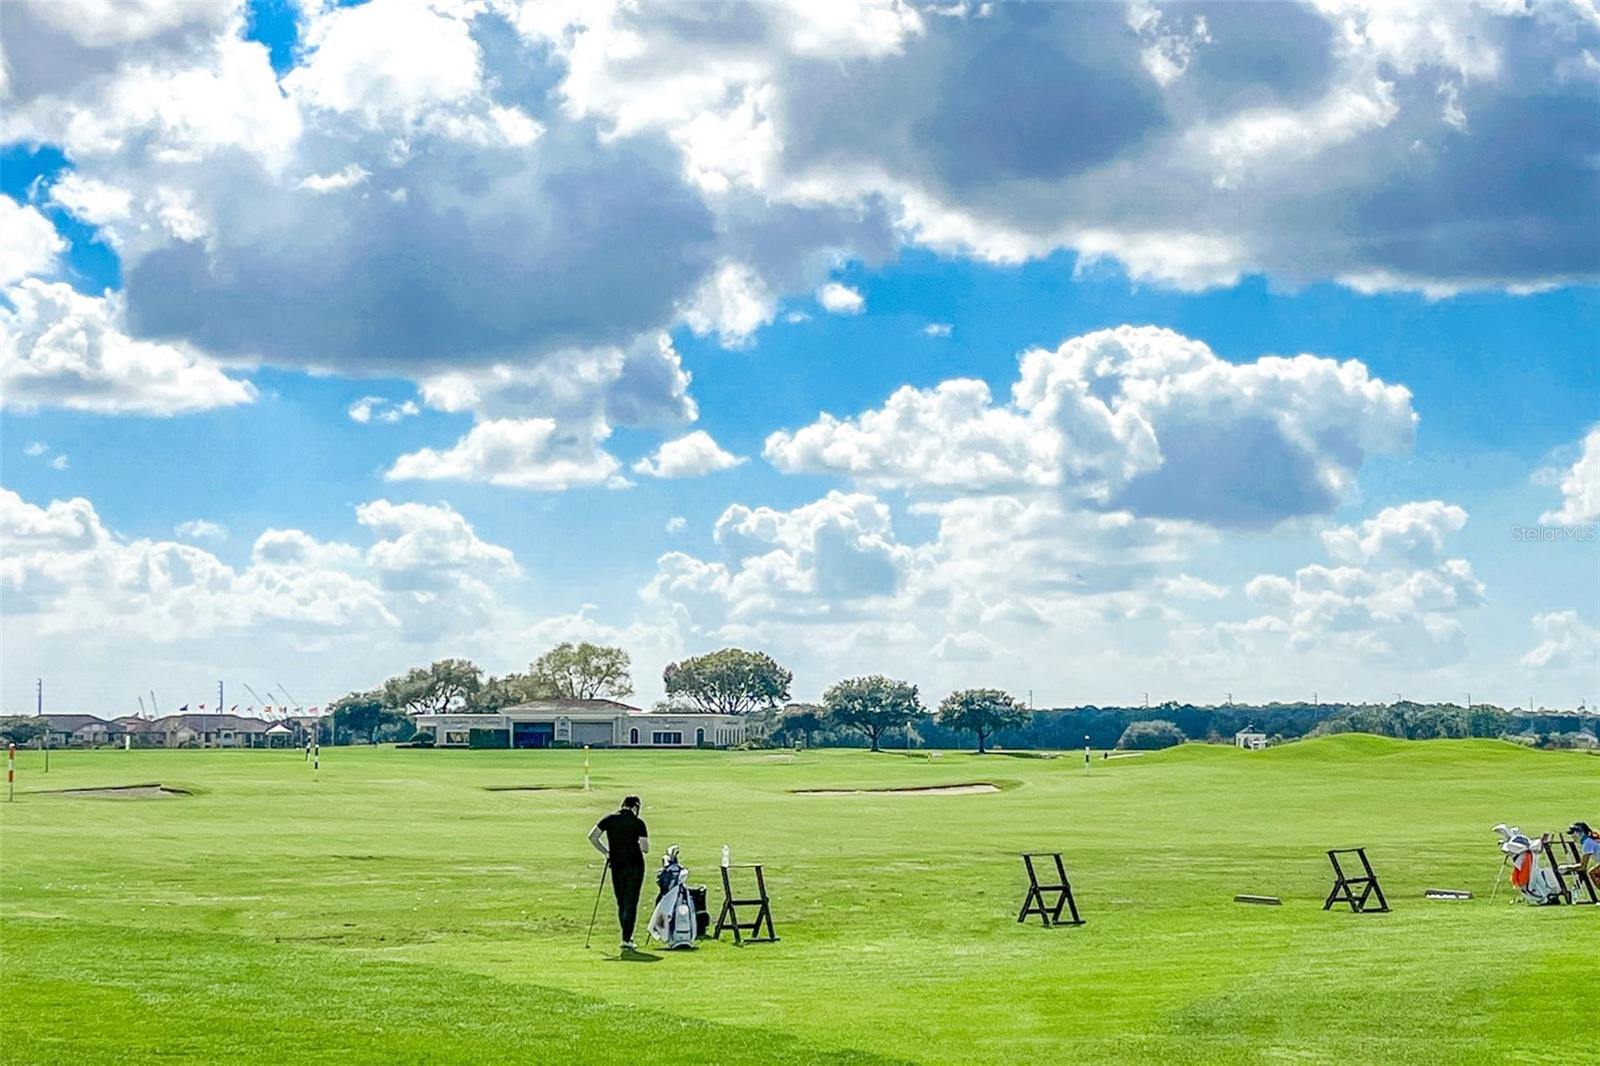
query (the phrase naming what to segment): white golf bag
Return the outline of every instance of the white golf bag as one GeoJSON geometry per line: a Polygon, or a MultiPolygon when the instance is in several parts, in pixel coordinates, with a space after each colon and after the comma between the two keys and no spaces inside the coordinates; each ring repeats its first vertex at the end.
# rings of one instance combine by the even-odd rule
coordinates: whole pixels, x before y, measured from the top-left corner
{"type": "Polygon", "coordinates": [[[1560,886],[1554,874],[1543,862],[1541,856],[1541,843],[1528,837],[1517,827],[1498,824],[1493,829],[1501,838],[1499,846],[1504,856],[1503,865],[1509,864],[1511,868],[1511,883],[1520,893],[1523,901],[1537,905],[1557,904],[1562,900],[1560,886]]]}
{"type": "Polygon", "coordinates": [[[695,905],[687,883],[688,873],[677,861],[678,847],[674,845],[669,848],[657,877],[658,888],[661,893],[648,925],[648,934],[668,949],[693,948],[698,933],[695,905]]]}

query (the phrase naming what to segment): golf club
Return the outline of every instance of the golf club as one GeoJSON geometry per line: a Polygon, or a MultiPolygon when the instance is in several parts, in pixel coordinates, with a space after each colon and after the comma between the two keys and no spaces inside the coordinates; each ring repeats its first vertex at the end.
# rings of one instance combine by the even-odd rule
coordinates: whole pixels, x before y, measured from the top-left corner
{"type": "Polygon", "coordinates": [[[589,949],[592,937],[593,928],[597,917],[598,907],[609,869],[609,857],[603,865],[602,874],[598,888],[585,941],[585,950],[589,949]]]}

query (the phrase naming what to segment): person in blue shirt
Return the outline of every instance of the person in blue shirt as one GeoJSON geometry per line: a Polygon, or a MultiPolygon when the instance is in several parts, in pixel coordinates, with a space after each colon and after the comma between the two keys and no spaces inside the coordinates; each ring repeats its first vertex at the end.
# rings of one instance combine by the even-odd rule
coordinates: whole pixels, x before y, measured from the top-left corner
{"type": "Polygon", "coordinates": [[[1600,892],[1600,834],[1583,821],[1577,821],[1567,830],[1577,838],[1580,854],[1579,875],[1587,878],[1600,892]]]}

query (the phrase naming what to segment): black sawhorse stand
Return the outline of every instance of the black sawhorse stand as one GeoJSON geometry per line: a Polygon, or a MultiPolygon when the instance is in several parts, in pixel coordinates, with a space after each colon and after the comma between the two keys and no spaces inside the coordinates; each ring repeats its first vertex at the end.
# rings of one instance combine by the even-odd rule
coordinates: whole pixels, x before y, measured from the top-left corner
{"type": "Polygon", "coordinates": [[[1374,871],[1365,853],[1364,847],[1359,848],[1327,850],[1327,854],[1335,874],[1335,882],[1324,904],[1323,910],[1329,910],[1337,902],[1349,903],[1353,913],[1386,913],[1389,908],[1374,871]],[[1342,855],[1356,855],[1364,872],[1361,876],[1350,876],[1345,873],[1338,858],[1342,855]],[[1376,895],[1377,906],[1369,906],[1369,899],[1376,895]],[[1359,895],[1354,891],[1361,888],[1359,895]]]}
{"type": "Polygon", "coordinates": [[[760,864],[721,866],[721,874],[724,891],[724,900],[713,934],[713,939],[719,939],[724,930],[732,930],[736,944],[742,944],[745,940],[774,942],[778,940],[773,927],[769,899],[765,885],[763,869],[760,864]],[[730,871],[734,867],[754,870],[757,893],[755,898],[735,899],[731,883],[730,871]],[[754,920],[750,922],[740,922],[737,907],[757,907],[754,920]],[[760,936],[763,923],[767,931],[765,937],[760,936]],[[753,934],[747,938],[741,935],[745,932],[753,934]]]}
{"type": "Polygon", "coordinates": [[[1022,908],[1017,920],[1022,924],[1030,914],[1038,914],[1046,927],[1057,925],[1080,925],[1085,924],[1077,909],[1068,877],[1065,871],[1061,853],[1043,853],[1054,861],[1058,882],[1050,884],[1041,884],[1034,864],[1035,853],[1023,853],[1022,857],[1029,880],[1029,885],[1022,908]],[[1057,893],[1053,905],[1046,902],[1045,893],[1057,893]],[[1067,922],[1062,919],[1062,910],[1069,910],[1071,917],[1067,922]]]}
{"type": "Polygon", "coordinates": [[[1543,850],[1559,889],[1563,902],[1569,905],[1586,902],[1579,895],[1577,889],[1586,895],[1588,904],[1600,904],[1594,885],[1581,871],[1581,850],[1564,836],[1544,840],[1543,850]],[[1555,849],[1558,845],[1573,859],[1564,866],[1562,861],[1557,859],[1555,849]],[[1576,885],[1568,884],[1568,875],[1576,885]]]}

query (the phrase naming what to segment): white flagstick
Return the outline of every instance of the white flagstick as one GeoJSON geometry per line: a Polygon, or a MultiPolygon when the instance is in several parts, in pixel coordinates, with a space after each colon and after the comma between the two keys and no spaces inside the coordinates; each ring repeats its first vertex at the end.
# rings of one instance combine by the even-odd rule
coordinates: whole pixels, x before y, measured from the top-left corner
{"type": "Polygon", "coordinates": [[[590,777],[590,749],[588,745],[584,745],[584,750],[583,775],[583,790],[586,792],[591,790],[590,777]]]}
{"type": "Polygon", "coordinates": [[[8,743],[7,754],[7,768],[8,802],[14,801],[15,755],[16,751],[15,743],[8,743]]]}

